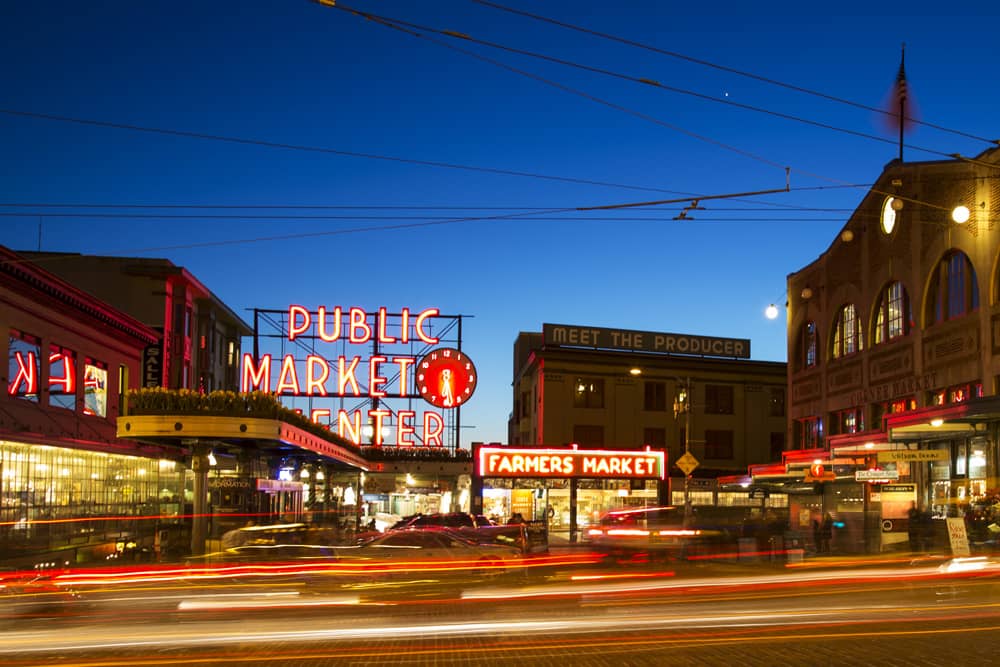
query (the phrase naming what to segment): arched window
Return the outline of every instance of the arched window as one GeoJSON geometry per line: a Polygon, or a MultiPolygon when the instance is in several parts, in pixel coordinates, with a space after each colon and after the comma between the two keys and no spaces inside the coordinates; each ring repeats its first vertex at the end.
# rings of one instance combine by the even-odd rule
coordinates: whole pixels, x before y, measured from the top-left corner
{"type": "Polygon", "coordinates": [[[977,310],[979,306],[978,284],[973,266],[967,256],[960,251],[952,251],[943,257],[932,274],[928,290],[926,316],[929,324],[934,324],[962,317],[977,310]]]}
{"type": "Polygon", "coordinates": [[[902,283],[897,281],[888,284],[880,294],[877,308],[875,314],[874,344],[879,345],[907,335],[910,331],[912,320],[911,304],[906,290],[902,283]]]}
{"type": "Polygon", "coordinates": [[[799,370],[811,368],[816,366],[818,362],[817,355],[817,347],[816,324],[812,321],[808,321],[801,326],[797,340],[797,344],[796,365],[799,370]]]}
{"type": "Polygon", "coordinates": [[[858,321],[854,304],[847,304],[838,311],[833,331],[832,346],[832,358],[838,358],[855,354],[863,349],[863,338],[862,329],[858,321]]]}

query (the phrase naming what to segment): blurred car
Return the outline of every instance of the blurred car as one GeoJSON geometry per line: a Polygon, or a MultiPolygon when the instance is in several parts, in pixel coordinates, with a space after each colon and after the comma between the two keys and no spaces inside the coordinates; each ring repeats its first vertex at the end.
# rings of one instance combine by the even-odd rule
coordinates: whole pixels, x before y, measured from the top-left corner
{"type": "Polygon", "coordinates": [[[627,554],[641,551],[662,553],[671,556],[685,556],[698,551],[708,550],[735,543],[742,525],[737,521],[707,513],[694,513],[687,519],[683,507],[671,506],[623,509],[607,512],[592,526],[586,531],[586,539],[595,547],[617,554],[627,554]]]}
{"type": "Polygon", "coordinates": [[[446,529],[438,528],[424,529],[415,528],[391,531],[354,547],[341,547],[334,549],[339,563],[403,563],[410,567],[428,566],[435,569],[472,570],[491,575],[503,574],[508,568],[520,565],[521,551],[515,547],[495,544],[482,544],[446,529]]]}
{"type": "Polygon", "coordinates": [[[50,619],[71,616],[81,613],[79,595],[66,586],[57,586],[51,576],[26,573],[22,576],[0,577],[0,621],[32,619],[50,619]]]}
{"type": "Polygon", "coordinates": [[[416,514],[405,518],[392,525],[390,529],[394,530],[416,528],[443,527],[448,528],[475,528],[493,525],[486,516],[460,512],[452,512],[450,513],[416,514]]]}

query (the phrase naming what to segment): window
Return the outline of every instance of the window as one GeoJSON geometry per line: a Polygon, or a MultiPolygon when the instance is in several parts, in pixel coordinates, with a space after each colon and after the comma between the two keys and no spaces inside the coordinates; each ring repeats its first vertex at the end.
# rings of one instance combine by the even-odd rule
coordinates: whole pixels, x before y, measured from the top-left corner
{"type": "Polygon", "coordinates": [[[855,308],[853,304],[848,304],[839,309],[833,331],[832,354],[834,359],[855,354],[863,349],[863,340],[862,331],[857,319],[855,308]]]}
{"type": "Polygon", "coordinates": [[[587,378],[577,377],[574,383],[574,407],[583,408],[604,408],[604,380],[599,378],[587,378]]]}
{"type": "Polygon", "coordinates": [[[77,385],[76,362],[76,353],[70,350],[54,344],[50,346],[49,363],[49,405],[75,411],[77,403],[76,398],[77,385]]]}
{"type": "Polygon", "coordinates": [[[705,459],[730,460],[734,458],[733,437],[733,430],[711,430],[705,429],[705,459]]]}
{"type": "Polygon", "coordinates": [[[820,417],[807,417],[796,422],[797,438],[797,444],[800,449],[811,449],[819,447],[822,443],[823,435],[822,421],[820,417]]]}
{"type": "Polygon", "coordinates": [[[657,449],[663,449],[666,445],[666,428],[643,428],[643,440],[642,444],[657,449]]]}
{"type": "Polygon", "coordinates": [[[87,357],[85,365],[84,388],[85,399],[84,404],[84,413],[101,417],[107,417],[108,375],[107,364],[87,357]]]}
{"type": "Polygon", "coordinates": [[[850,434],[865,431],[864,410],[861,406],[831,413],[830,428],[831,435],[850,434]]]}
{"type": "Polygon", "coordinates": [[[876,323],[874,333],[874,339],[875,345],[886,343],[900,337],[908,335],[911,327],[912,319],[911,306],[907,292],[901,283],[897,281],[889,284],[881,291],[875,316],[876,323]]]}
{"type": "Polygon", "coordinates": [[[644,410],[649,411],[665,411],[667,406],[666,395],[666,384],[663,382],[644,382],[644,410]]]}
{"type": "Polygon", "coordinates": [[[974,269],[968,257],[960,251],[952,251],[943,258],[932,275],[927,295],[927,316],[931,319],[930,324],[935,324],[962,317],[978,309],[979,305],[978,285],[974,269]]]}
{"type": "Polygon", "coordinates": [[[9,396],[27,400],[38,403],[39,399],[40,360],[41,348],[40,340],[36,337],[17,330],[11,330],[9,336],[9,343],[8,384],[7,391],[9,396]]]}
{"type": "Polygon", "coordinates": [[[520,418],[526,418],[530,416],[531,404],[531,395],[529,391],[521,392],[520,418]]]}
{"type": "Polygon", "coordinates": [[[726,385],[705,385],[705,414],[734,414],[734,391],[732,386],[726,385]]]}
{"type": "Polygon", "coordinates": [[[796,365],[798,370],[813,368],[817,365],[816,334],[816,327],[815,322],[810,321],[803,324],[800,330],[797,343],[796,365]]]}
{"type": "Polygon", "coordinates": [[[873,409],[874,423],[880,424],[886,415],[895,414],[903,412],[911,411],[916,409],[916,401],[915,397],[911,396],[896,399],[889,402],[877,404],[873,409]]]}
{"type": "Polygon", "coordinates": [[[772,417],[785,417],[785,388],[772,387],[770,390],[769,409],[769,415],[772,417]]]}
{"type": "Polygon", "coordinates": [[[983,395],[983,387],[981,382],[974,382],[953,386],[933,392],[929,396],[929,404],[937,406],[949,404],[961,403],[969,400],[973,398],[981,398],[983,395]]]}
{"type": "Polygon", "coordinates": [[[573,430],[573,442],[578,445],[591,446],[604,445],[604,428],[600,425],[574,425],[573,430]]]}

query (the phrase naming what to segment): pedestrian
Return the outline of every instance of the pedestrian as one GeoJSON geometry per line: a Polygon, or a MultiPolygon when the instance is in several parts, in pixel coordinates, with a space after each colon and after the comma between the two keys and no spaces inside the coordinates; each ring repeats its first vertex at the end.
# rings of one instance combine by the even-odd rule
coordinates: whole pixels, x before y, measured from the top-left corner
{"type": "Polygon", "coordinates": [[[812,529],[814,544],[814,548],[816,553],[821,553],[821,526],[820,522],[816,517],[812,521],[812,529]]]}
{"type": "Polygon", "coordinates": [[[820,529],[820,553],[830,553],[830,544],[832,539],[833,529],[833,519],[830,513],[828,511],[824,516],[820,529]]]}

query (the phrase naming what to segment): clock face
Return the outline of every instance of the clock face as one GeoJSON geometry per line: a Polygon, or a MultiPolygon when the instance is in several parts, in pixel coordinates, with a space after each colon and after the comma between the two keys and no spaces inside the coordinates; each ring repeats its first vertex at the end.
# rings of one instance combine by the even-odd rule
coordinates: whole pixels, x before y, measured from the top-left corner
{"type": "Polygon", "coordinates": [[[892,197],[887,197],[882,207],[881,218],[881,225],[883,232],[887,235],[891,234],[896,224],[896,210],[893,206],[895,199],[892,197]]]}
{"type": "Polygon", "coordinates": [[[430,352],[419,361],[416,368],[416,388],[422,398],[436,407],[448,409],[458,407],[466,402],[475,390],[477,380],[476,369],[470,358],[460,351],[452,348],[440,348],[430,352]]]}

